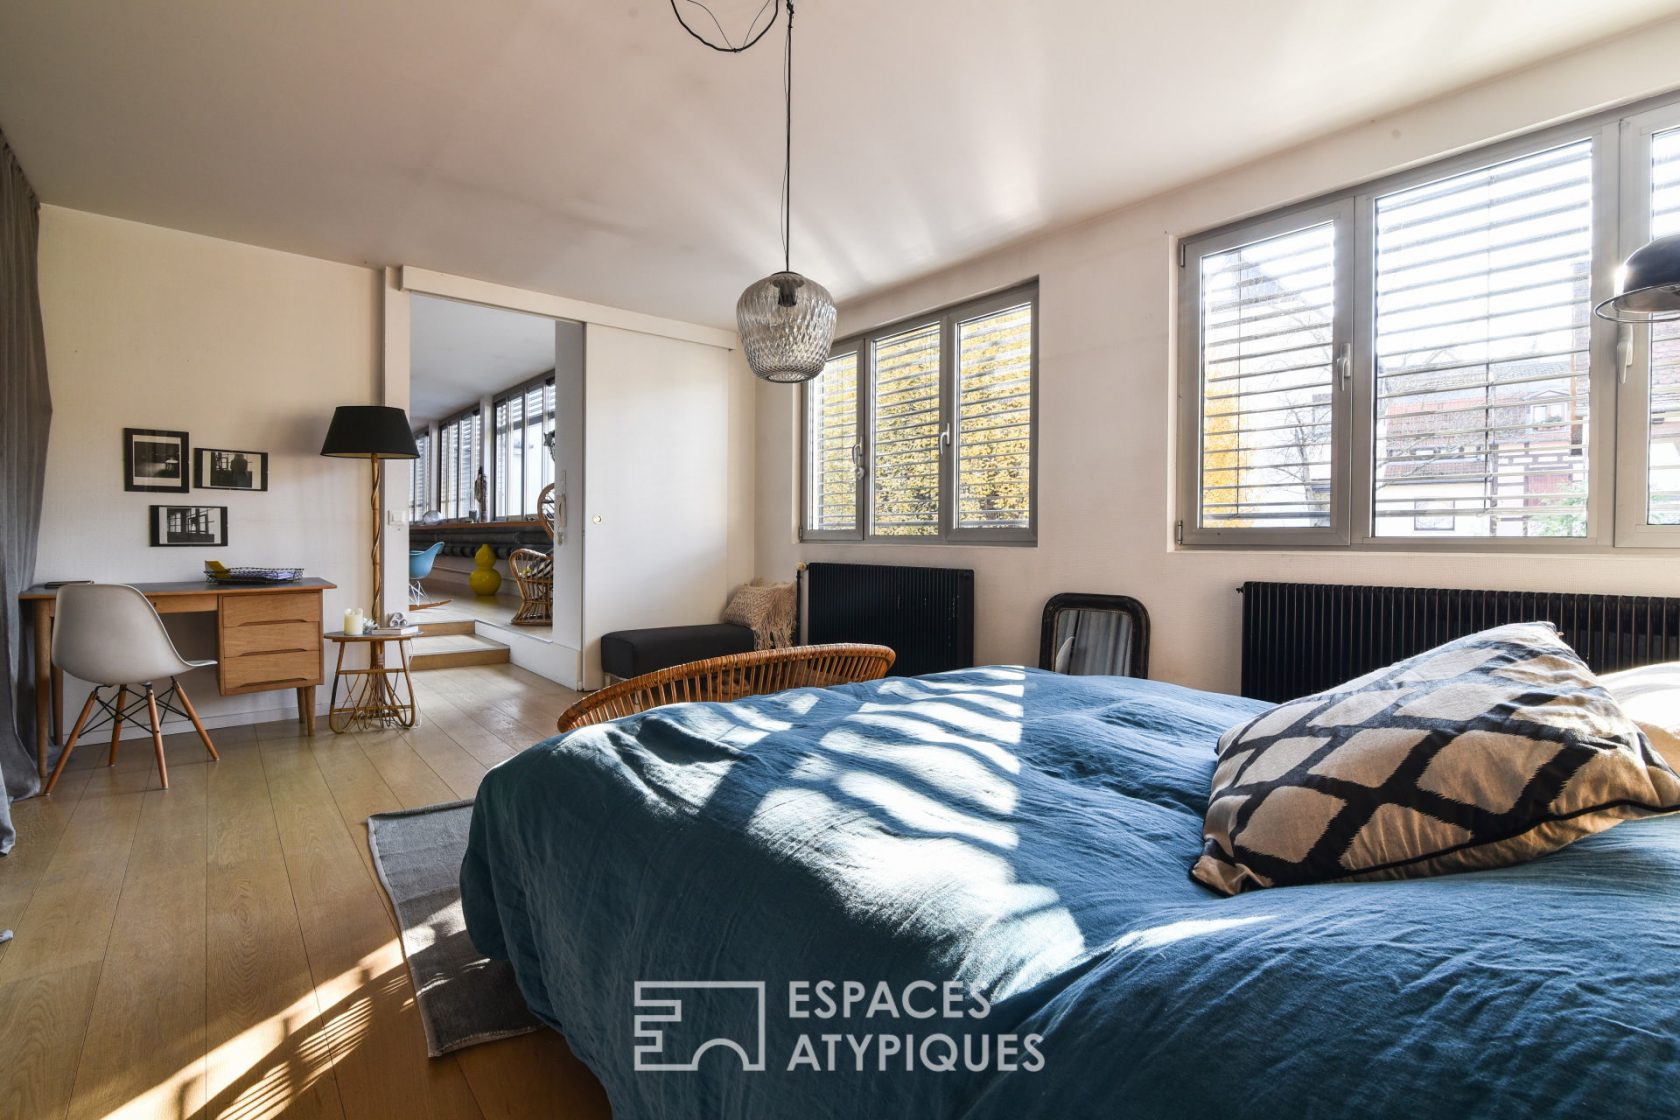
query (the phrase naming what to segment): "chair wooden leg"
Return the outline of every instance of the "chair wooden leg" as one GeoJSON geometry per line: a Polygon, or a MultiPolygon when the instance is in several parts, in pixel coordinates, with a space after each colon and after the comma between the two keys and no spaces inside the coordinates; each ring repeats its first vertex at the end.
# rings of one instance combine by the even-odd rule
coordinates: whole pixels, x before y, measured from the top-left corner
{"type": "Polygon", "coordinates": [[[152,687],[149,683],[146,688],[146,696],[155,751],[162,786],[166,791],[169,787],[163,740],[156,697],[152,687]]]}
{"type": "Polygon", "coordinates": [[[113,723],[107,766],[114,766],[117,762],[119,747],[123,724],[123,713],[126,706],[126,699],[128,694],[127,685],[119,686],[116,704],[116,713],[113,723]]]}
{"type": "Polygon", "coordinates": [[[178,680],[173,680],[172,684],[183,706],[200,738],[213,760],[219,761],[219,755],[210,738],[184,688],[179,684],[178,680]]]}
{"type": "Polygon", "coordinates": [[[45,795],[50,795],[70,758],[72,752],[97,700],[99,691],[96,687],[89,695],[69,737],[64,746],[59,760],[52,772],[43,791],[45,795]]]}

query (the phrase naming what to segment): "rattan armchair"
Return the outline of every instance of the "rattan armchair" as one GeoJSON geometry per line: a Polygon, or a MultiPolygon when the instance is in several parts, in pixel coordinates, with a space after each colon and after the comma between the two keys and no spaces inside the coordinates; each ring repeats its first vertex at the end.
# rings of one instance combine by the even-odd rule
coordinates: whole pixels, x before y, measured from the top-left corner
{"type": "Polygon", "coordinates": [[[510,621],[515,625],[550,625],[553,617],[553,559],[551,554],[521,547],[508,556],[508,567],[520,594],[520,605],[510,621]]]}
{"type": "Polygon", "coordinates": [[[558,720],[558,731],[565,732],[585,725],[606,722],[666,704],[699,701],[729,701],[801,687],[822,687],[875,680],[884,677],[895,661],[895,652],[886,646],[858,644],[830,644],[740,653],[691,662],[624,680],[590,694],[569,708],[558,720]]]}
{"type": "Polygon", "coordinates": [[[557,506],[555,484],[547,484],[540,493],[538,500],[538,518],[552,543],[546,552],[525,548],[517,549],[508,556],[508,567],[520,594],[520,605],[510,621],[515,625],[548,625],[552,623],[554,574],[553,547],[557,540],[557,506]]]}

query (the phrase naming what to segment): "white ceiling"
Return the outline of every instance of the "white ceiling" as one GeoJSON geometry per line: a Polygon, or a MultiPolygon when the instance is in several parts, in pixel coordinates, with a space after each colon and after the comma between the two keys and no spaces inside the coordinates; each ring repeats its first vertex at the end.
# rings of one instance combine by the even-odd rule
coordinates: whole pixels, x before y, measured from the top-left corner
{"type": "MultiPolygon", "coordinates": [[[[780,30],[744,56],[709,52],[679,29],[665,0],[286,0],[259,4],[196,0],[6,0],[0,7],[0,121],[44,201],[328,258],[373,264],[406,263],[698,322],[728,325],[739,289],[779,264],[780,30]]],[[[1680,11],[1680,0],[1199,0],[914,0],[804,0],[797,8],[793,264],[845,298],[907,279],[1041,227],[1080,218],[1389,110],[1680,11]]],[[[738,25],[762,0],[711,0],[727,24],[738,25]]]]}
{"type": "Polygon", "coordinates": [[[460,302],[417,295],[411,299],[411,384],[410,415],[416,425],[442,419],[490,394],[503,390],[556,367],[556,321],[543,317],[460,302]]]}

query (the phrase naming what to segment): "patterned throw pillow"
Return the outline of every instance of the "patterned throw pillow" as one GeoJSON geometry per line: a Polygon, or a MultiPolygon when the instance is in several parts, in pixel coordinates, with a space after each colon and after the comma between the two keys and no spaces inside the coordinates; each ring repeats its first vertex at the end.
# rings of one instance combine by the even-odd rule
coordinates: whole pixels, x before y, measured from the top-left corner
{"type": "Polygon", "coordinates": [[[1555,850],[1624,819],[1680,809],[1680,776],[1666,764],[1549,622],[1502,626],[1450,643],[1316,695],[1286,703],[1222,735],[1204,831],[1204,852],[1192,869],[1193,878],[1227,895],[1258,888],[1332,881],[1408,878],[1518,863],[1555,850]]]}

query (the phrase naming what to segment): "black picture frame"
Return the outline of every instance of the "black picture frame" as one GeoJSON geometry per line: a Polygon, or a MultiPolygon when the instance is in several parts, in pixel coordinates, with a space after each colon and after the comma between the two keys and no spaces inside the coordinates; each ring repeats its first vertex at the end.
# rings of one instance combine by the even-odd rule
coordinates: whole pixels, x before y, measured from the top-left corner
{"type": "Polygon", "coordinates": [[[152,429],[123,428],[123,446],[124,490],[132,492],[188,492],[191,487],[191,458],[188,432],[152,429]]]}
{"type": "Polygon", "coordinates": [[[228,543],[227,507],[202,505],[152,505],[150,509],[150,544],[154,547],[225,547],[228,543]]]}
{"type": "Polygon", "coordinates": [[[200,447],[194,451],[194,486],[199,489],[267,491],[269,453],[200,447]],[[246,484],[240,484],[236,481],[242,474],[246,484]]]}

